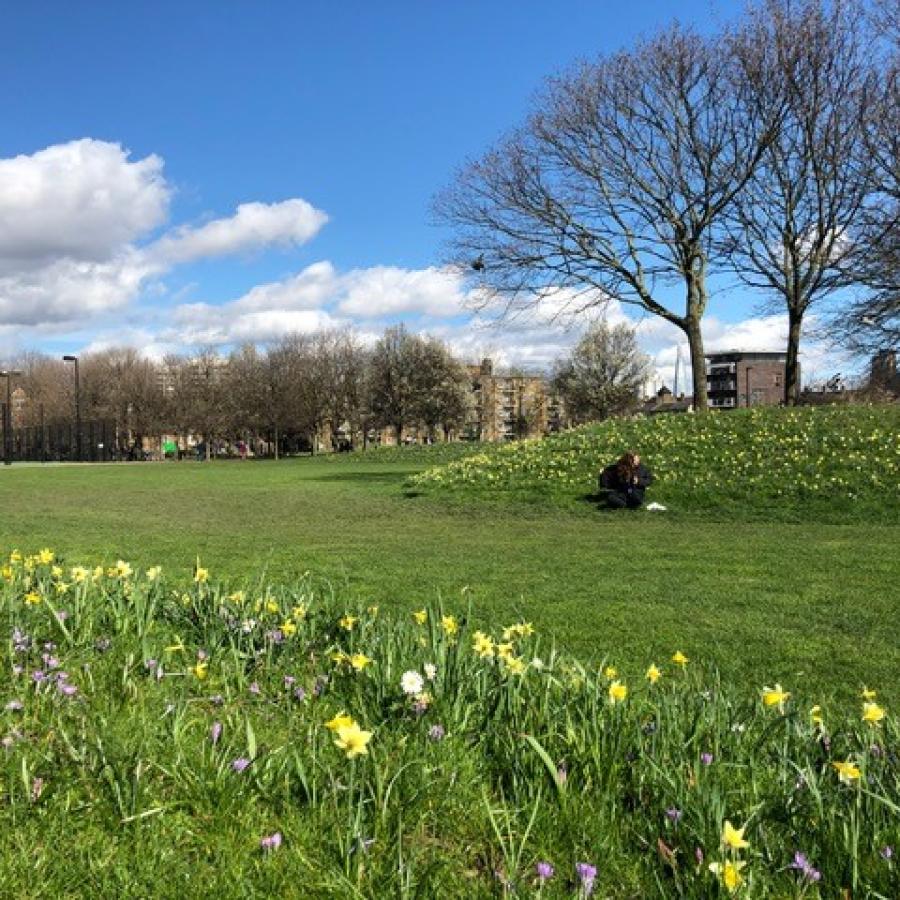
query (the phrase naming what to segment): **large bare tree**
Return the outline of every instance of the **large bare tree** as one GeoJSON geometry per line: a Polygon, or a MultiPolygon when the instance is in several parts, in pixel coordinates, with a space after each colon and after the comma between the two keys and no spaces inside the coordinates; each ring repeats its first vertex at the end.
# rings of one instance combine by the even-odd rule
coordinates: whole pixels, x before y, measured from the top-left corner
{"type": "Polygon", "coordinates": [[[840,3],[823,0],[765,0],[753,9],[733,44],[735,57],[740,61],[749,92],[745,92],[748,117],[755,120],[780,112],[780,125],[749,180],[729,209],[729,236],[724,246],[739,277],[748,285],[764,290],[772,298],[769,308],[788,311],[788,334],[784,400],[791,405],[800,397],[799,353],[804,317],[810,309],[849,284],[849,275],[860,263],[863,245],[851,237],[872,189],[871,170],[863,152],[875,89],[874,73],[867,60],[861,4],[853,0],[840,3]]]}
{"type": "Polygon", "coordinates": [[[486,303],[499,305],[506,316],[533,307],[549,296],[570,297],[575,312],[616,299],[668,320],[686,334],[691,351],[695,409],[707,408],[705,365],[701,324],[708,302],[707,276],[714,261],[715,234],[723,215],[751,175],[777,123],[777,115],[765,108],[758,117],[739,115],[747,107],[741,95],[746,88],[722,38],[705,38],[675,26],[630,50],[586,64],[552,81],[524,126],[460,173],[454,185],[435,201],[438,220],[455,228],[449,255],[455,264],[468,267],[486,303]]]}

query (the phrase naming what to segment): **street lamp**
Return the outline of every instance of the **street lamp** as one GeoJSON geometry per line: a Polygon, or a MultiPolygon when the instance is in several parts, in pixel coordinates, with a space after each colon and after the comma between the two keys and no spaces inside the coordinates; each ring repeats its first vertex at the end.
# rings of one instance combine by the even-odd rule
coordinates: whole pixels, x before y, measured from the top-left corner
{"type": "Polygon", "coordinates": [[[11,385],[13,376],[20,376],[23,372],[15,370],[5,370],[0,372],[0,377],[6,377],[6,404],[5,409],[6,415],[3,423],[4,433],[4,465],[11,465],[12,459],[12,390],[11,385]]]}
{"type": "Polygon", "coordinates": [[[82,458],[81,414],[80,407],[80,387],[78,361],[78,357],[71,355],[63,355],[63,361],[74,363],[75,385],[76,430],[76,456],[79,462],[82,458]]]}

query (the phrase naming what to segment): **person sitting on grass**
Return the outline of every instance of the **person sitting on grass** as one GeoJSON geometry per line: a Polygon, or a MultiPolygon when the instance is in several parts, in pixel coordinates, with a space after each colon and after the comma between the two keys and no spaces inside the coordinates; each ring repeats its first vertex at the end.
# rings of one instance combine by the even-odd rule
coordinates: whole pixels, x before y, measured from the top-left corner
{"type": "Polygon", "coordinates": [[[638,508],[643,504],[645,491],[655,478],[641,462],[639,454],[629,450],[616,462],[604,468],[599,477],[600,488],[606,490],[606,501],[610,508],[619,509],[627,507],[634,509],[638,508]]]}

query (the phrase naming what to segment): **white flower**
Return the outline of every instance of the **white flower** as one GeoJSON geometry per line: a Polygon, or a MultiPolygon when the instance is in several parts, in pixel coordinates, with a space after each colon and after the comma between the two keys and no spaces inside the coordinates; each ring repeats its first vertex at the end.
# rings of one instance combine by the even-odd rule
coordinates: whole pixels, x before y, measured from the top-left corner
{"type": "Polygon", "coordinates": [[[243,633],[248,634],[252,632],[256,626],[256,621],[253,619],[247,619],[242,622],[241,626],[243,633]]]}
{"type": "Polygon", "coordinates": [[[424,681],[421,675],[416,671],[411,670],[404,673],[401,679],[401,687],[404,693],[408,695],[417,695],[423,692],[424,686],[424,681]]]}
{"type": "Polygon", "coordinates": [[[531,667],[539,671],[543,669],[545,665],[543,661],[540,658],[536,657],[531,660],[531,667]]]}
{"type": "Polygon", "coordinates": [[[435,665],[431,663],[425,663],[424,668],[425,676],[428,681],[434,681],[436,677],[437,670],[435,665]]]}

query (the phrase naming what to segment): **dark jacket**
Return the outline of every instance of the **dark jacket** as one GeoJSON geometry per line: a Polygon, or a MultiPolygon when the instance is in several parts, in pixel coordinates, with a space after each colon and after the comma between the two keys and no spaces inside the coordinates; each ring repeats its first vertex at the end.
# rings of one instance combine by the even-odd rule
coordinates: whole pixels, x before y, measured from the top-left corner
{"type": "Polygon", "coordinates": [[[624,481],[620,476],[618,470],[618,464],[614,463],[603,470],[600,475],[599,481],[600,487],[622,494],[627,497],[633,497],[643,503],[645,489],[653,482],[654,476],[643,464],[639,464],[635,473],[637,483],[624,481]]]}

